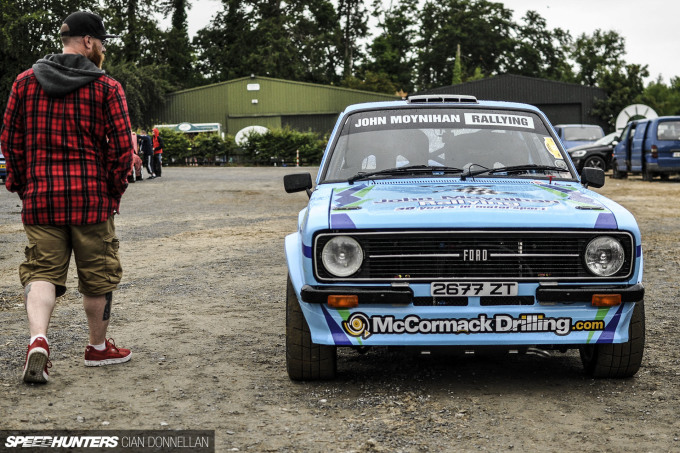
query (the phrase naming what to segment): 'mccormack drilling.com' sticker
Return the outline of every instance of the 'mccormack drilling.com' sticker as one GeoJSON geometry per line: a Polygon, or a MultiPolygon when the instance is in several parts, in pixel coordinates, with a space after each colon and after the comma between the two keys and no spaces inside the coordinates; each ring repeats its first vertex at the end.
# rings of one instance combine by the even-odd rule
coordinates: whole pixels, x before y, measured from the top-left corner
{"type": "Polygon", "coordinates": [[[599,320],[573,322],[572,318],[566,317],[553,318],[540,314],[523,314],[516,317],[505,314],[497,314],[491,317],[481,314],[475,318],[459,318],[423,319],[416,315],[409,315],[400,320],[391,315],[385,316],[369,316],[360,312],[352,314],[347,320],[342,322],[343,330],[350,336],[366,339],[375,334],[457,334],[552,333],[563,337],[573,331],[600,331],[605,330],[605,321],[599,320]]]}

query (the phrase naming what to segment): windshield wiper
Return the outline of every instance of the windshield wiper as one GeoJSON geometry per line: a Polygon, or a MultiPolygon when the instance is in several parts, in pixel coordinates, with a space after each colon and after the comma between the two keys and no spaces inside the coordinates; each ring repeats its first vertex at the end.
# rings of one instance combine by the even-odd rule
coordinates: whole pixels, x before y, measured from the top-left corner
{"type": "Polygon", "coordinates": [[[457,174],[462,173],[466,170],[460,168],[441,166],[414,165],[412,166],[408,166],[392,168],[369,172],[360,172],[348,179],[347,182],[351,184],[358,180],[369,178],[382,175],[388,176],[390,175],[413,174],[419,173],[444,174],[457,174]]]}
{"type": "Polygon", "coordinates": [[[471,171],[461,176],[461,181],[468,177],[472,177],[483,174],[493,174],[498,173],[517,174],[526,173],[532,171],[540,171],[544,172],[549,171],[566,172],[570,172],[569,169],[555,166],[531,164],[524,164],[526,165],[508,166],[490,169],[483,169],[475,171],[471,171]]]}

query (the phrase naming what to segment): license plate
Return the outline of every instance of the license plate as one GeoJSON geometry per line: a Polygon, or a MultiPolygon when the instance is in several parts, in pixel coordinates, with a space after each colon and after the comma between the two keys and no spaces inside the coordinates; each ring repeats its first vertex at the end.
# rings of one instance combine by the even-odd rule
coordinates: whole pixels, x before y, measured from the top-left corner
{"type": "Polygon", "coordinates": [[[673,157],[676,158],[680,157],[680,151],[675,151],[677,152],[673,152],[673,157]]]}
{"type": "Polygon", "coordinates": [[[501,297],[506,296],[516,296],[518,293],[518,284],[515,282],[433,282],[431,285],[431,296],[436,297],[480,297],[497,296],[501,297]]]}

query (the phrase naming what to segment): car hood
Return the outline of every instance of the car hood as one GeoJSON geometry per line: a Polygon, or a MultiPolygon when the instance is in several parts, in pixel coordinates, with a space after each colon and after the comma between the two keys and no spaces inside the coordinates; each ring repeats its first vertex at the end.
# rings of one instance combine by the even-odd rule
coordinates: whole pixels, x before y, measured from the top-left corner
{"type": "Polygon", "coordinates": [[[614,229],[621,228],[621,223],[635,222],[631,215],[619,205],[575,183],[523,180],[479,180],[454,182],[447,180],[397,181],[325,185],[318,186],[310,201],[306,219],[318,219],[316,225],[307,225],[312,230],[326,229],[445,228],[591,228],[614,229]]]}
{"type": "Polygon", "coordinates": [[[589,151],[598,150],[609,150],[613,148],[613,146],[611,145],[596,145],[592,143],[588,143],[590,144],[576,146],[569,148],[568,151],[570,154],[576,151],[583,150],[589,151]]]}

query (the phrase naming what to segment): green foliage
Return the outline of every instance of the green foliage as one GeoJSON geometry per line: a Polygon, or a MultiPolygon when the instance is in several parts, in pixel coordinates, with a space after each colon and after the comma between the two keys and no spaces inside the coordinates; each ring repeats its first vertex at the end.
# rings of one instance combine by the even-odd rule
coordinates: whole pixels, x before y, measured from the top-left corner
{"type": "Polygon", "coordinates": [[[597,99],[591,113],[605,121],[613,127],[615,126],[616,118],[623,108],[631,104],[640,102],[644,89],[643,78],[649,75],[648,71],[646,66],[634,65],[628,65],[604,70],[598,75],[597,85],[605,90],[608,95],[607,99],[597,99]]]}
{"type": "MultiPolygon", "coordinates": [[[[462,53],[462,68],[480,67],[485,74],[497,74],[507,66],[507,61],[511,56],[514,43],[512,36],[513,31],[512,12],[501,4],[484,0],[446,0],[440,1],[428,0],[424,4],[418,17],[420,26],[420,37],[415,43],[418,50],[416,84],[421,90],[449,84],[453,77],[453,63],[455,59],[456,45],[460,44],[462,53]]],[[[461,78],[465,79],[472,74],[467,73],[461,78]]]]}
{"type": "Polygon", "coordinates": [[[577,64],[579,69],[577,76],[578,81],[587,85],[596,86],[598,79],[608,71],[612,71],[624,66],[624,62],[622,58],[625,53],[625,39],[615,31],[603,31],[597,28],[591,37],[582,33],[575,41],[570,55],[577,64]]]}
{"type": "Polygon", "coordinates": [[[412,42],[416,34],[416,20],[414,15],[402,13],[406,11],[417,11],[417,0],[405,0],[390,2],[390,8],[386,10],[384,3],[380,0],[373,0],[373,15],[379,22],[379,33],[373,40],[368,49],[368,57],[362,66],[362,70],[376,74],[386,74],[397,89],[408,93],[413,90],[413,60],[415,56],[412,42]]]}
{"type": "Polygon", "coordinates": [[[242,147],[246,160],[259,165],[285,164],[291,165],[296,162],[297,151],[299,151],[301,165],[319,165],[328,140],[313,132],[300,132],[286,128],[271,130],[265,134],[251,133],[247,138],[247,143],[242,147]]]}
{"type": "Polygon", "coordinates": [[[374,73],[370,71],[365,71],[363,80],[357,77],[351,76],[345,79],[341,82],[341,86],[354,89],[379,93],[395,94],[398,90],[397,86],[390,76],[384,72],[378,73],[374,73]]]}
{"type": "MultiPolygon", "coordinates": [[[[645,88],[642,82],[647,75],[647,66],[625,62],[625,39],[615,31],[599,30],[573,38],[566,30],[548,28],[545,19],[531,10],[516,24],[511,11],[500,2],[488,0],[301,0],[224,0],[209,26],[199,31],[191,44],[187,34],[187,12],[192,0],[0,0],[0,105],[3,109],[14,79],[44,55],[62,51],[58,31],[63,18],[73,11],[88,9],[101,14],[108,30],[122,37],[108,42],[104,69],[124,85],[133,127],[150,126],[168,92],[255,74],[298,81],[347,86],[357,89],[388,93],[417,91],[507,73],[565,81],[603,88],[609,97],[598,101],[593,112],[610,123],[623,106],[637,102],[647,103],[661,114],[679,113],[680,82],[674,78],[669,86],[658,80],[645,88]],[[370,14],[379,25],[371,37],[367,23],[370,14]],[[163,31],[160,21],[170,19],[169,29],[163,31]]],[[[260,140],[252,159],[262,163],[274,156],[289,159],[292,148],[310,149],[310,160],[318,160],[322,147],[276,131],[284,146],[276,151],[260,140]]],[[[224,140],[189,150],[199,158],[210,158],[224,145],[231,155],[234,141],[224,140]]],[[[186,148],[180,142],[177,155],[188,156],[186,148]]]]}
{"type": "Polygon", "coordinates": [[[568,55],[571,48],[571,37],[569,33],[559,29],[548,29],[545,19],[534,11],[528,11],[522,19],[523,23],[516,25],[516,36],[512,56],[507,63],[509,72],[520,75],[564,81],[573,81],[574,77],[572,69],[568,62],[568,55]]]}
{"type": "Polygon", "coordinates": [[[645,89],[640,99],[641,103],[648,105],[654,109],[660,116],[675,115],[680,115],[680,78],[676,77],[671,80],[670,86],[666,85],[660,77],[656,81],[649,84],[645,89]]]}
{"type": "Polygon", "coordinates": [[[179,131],[168,129],[160,129],[160,134],[164,143],[164,160],[169,163],[177,165],[194,164],[202,164],[213,165],[218,161],[228,161],[229,156],[233,154],[236,149],[233,136],[227,136],[224,140],[218,133],[209,133],[189,134],[179,131]]]}
{"type": "Polygon", "coordinates": [[[183,164],[186,158],[192,157],[194,153],[192,147],[192,143],[188,134],[181,132],[168,129],[158,129],[163,140],[163,147],[164,161],[168,163],[183,164]]]}
{"type": "Polygon", "coordinates": [[[221,157],[228,159],[230,147],[227,142],[216,133],[203,133],[197,135],[193,140],[192,148],[193,154],[198,160],[208,163],[212,163],[216,161],[216,158],[221,157]]]}
{"type": "Polygon", "coordinates": [[[170,83],[162,77],[163,68],[157,65],[138,66],[131,62],[125,62],[117,64],[108,64],[107,69],[109,74],[121,83],[125,91],[131,123],[133,128],[138,126],[147,127],[152,124],[155,110],[165,103],[165,94],[170,90],[170,83]]]}

